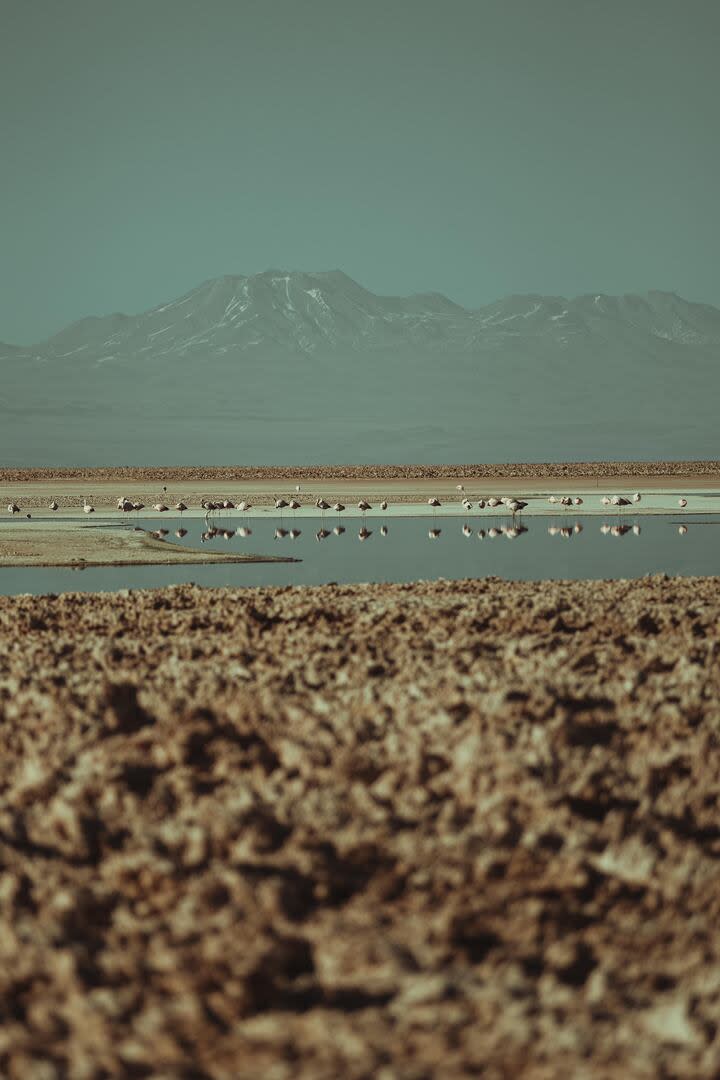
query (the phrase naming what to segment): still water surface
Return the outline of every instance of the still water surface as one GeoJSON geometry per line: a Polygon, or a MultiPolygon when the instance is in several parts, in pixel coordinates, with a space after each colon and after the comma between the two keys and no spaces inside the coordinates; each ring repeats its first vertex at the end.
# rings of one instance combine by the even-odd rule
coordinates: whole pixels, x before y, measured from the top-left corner
{"type": "MultiPolygon", "coordinates": [[[[397,518],[386,521],[387,535],[382,534],[383,523],[375,517],[367,522],[368,535],[360,541],[361,519],[347,519],[338,526],[335,517],[283,521],[286,534],[277,536],[278,520],[250,520],[245,527],[252,531],[243,537],[237,522],[215,522],[216,533],[208,537],[205,522],[195,519],[182,523],[163,520],[168,542],[213,550],[286,555],[302,561],[291,563],[272,563],[88,568],[84,570],[61,568],[0,568],[0,594],[111,590],[154,587],[189,582],[212,587],[367,582],[401,582],[422,579],[458,579],[491,576],[520,580],[559,579],[631,578],[663,572],[673,575],[720,575],[720,517],[716,515],[650,515],[634,517],[626,514],[621,518],[576,515],[556,519],[526,517],[515,536],[508,536],[509,519],[467,518],[397,518]],[[177,538],[175,529],[186,528],[186,535],[177,538]],[[300,533],[294,540],[289,531],[294,526],[300,533]],[[339,536],[331,530],[343,527],[339,536]]],[[[137,523],[150,531],[158,526],[157,517],[137,523]]]]}

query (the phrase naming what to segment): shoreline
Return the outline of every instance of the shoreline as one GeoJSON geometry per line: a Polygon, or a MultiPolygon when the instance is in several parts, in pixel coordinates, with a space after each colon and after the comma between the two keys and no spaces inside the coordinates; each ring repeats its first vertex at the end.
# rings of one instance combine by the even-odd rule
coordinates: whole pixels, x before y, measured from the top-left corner
{"type": "Polygon", "coordinates": [[[168,541],[154,537],[143,530],[136,531],[128,526],[118,527],[114,524],[91,526],[59,521],[14,523],[0,525],[0,568],[66,568],[79,569],[102,567],[180,565],[203,565],[215,563],[297,562],[291,557],[241,553],[217,552],[180,546],[168,541]]]}
{"type": "MultiPolygon", "coordinates": [[[[298,516],[318,516],[314,501],[320,496],[330,503],[343,502],[347,515],[356,515],[356,503],[364,498],[373,505],[373,517],[380,513],[377,503],[386,498],[390,513],[426,514],[428,496],[435,496],[443,503],[442,512],[462,511],[460,504],[463,494],[475,503],[481,498],[509,496],[526,499],[531,503],[525,513],[569,513],[609,512],[600,502],[603,495],[618,494],[630,498],[635,491],[642,492],[642,503],[633,505],[632,512],[675,511],[679,495],[687,497],[689,512],[720,511],[720,471],[687,475],[663,473],[651,476],[601,475],[592,478],[577,476],[518,476],[450,474],[443,472],[420,478],[409,476],[380,479],[371,476],[345,477],[334,471],[326,477],[302,477],[298,473],[281,477],[221,478],[208,474],[200,479],[182,479],[179,470],[177,479],[155,472],[150,479],[136,476],[80,477],[58,473],[42,479],[32,475],[0,482],[0,520],[7,517],[9,504],[17,502],[22,514],[40,511],[45,519],[52,499],[61,504],[53,519],[76,518],[82,521],[82,505],[86,497],[102,516],[132,522],[135,516],[117,511],[117,500],[122,497],[145,504],[141,516],[181,520],[181,515],[172,508],[180,500],[190,508],[183,513],[189,517],[205,517],[200,505],[203,498],[216,502],[229,499],[237,506],[243,499],[253,505],[248,517],[274,512],[274,500],[281,496],[288,502],[296,497],[302,506],[298,516]],[[557,508],[546,503],[550,494],[582,496],[583,507],[557,508]],[[156,503],[164,503],[171,509],[163,514],[152,510],[156,503]]],[[[246,516],[238,510],[220,511],[213,516],[238,518],[246,516]]],[[[284,519],[292,521],[292,511],[284,510],[284,519]]]]}

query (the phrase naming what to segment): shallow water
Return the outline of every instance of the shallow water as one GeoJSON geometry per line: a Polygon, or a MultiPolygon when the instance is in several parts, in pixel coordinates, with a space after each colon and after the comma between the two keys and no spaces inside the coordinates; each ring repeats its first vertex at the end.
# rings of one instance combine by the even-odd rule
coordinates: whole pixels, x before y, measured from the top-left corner
{"type": "MultiPolygon", "coordinates": [[[[250,535],[242,536],[236,522],[215,522],[216,534],[202,539],[205,523],[197,519],[181,522],[163,521],[169,542],[220,551],[235,551],[292,556],[301,562],[277,563],[84,568],[0,568],[0,594],[96,591],[153,587],[190,582],[206,586],[241,586],[373,582],[398,582],[436,578],[457,579],[491,576],[520,580],[559,579],[632,578],[663,571],[671,575],[720,575],[720,518],[715,515],[655,515],[600,518],[596,516],[527,517],[515,536],[508,536],[509,520],[485,515],[466,518],[395,518],[386,522],[387,535],[381,535],[382,521],[375,517],[367,522],[368,537],[360,541],[361,520],[349,518],[339,524],[345,531],[337,536],[332,530],[337,527],[335,517],[298,520],[294,526],[301,534],[292,539],[293,521],[284,520],[286,535],[275,537],[281,522],[268,518],[249,520],[250,535]],[[186,535],[177,538],[175,529],[186,528],[186,535]]],[[[138,522],[150,531],[158,526],[157,518],[138,522]]]]}

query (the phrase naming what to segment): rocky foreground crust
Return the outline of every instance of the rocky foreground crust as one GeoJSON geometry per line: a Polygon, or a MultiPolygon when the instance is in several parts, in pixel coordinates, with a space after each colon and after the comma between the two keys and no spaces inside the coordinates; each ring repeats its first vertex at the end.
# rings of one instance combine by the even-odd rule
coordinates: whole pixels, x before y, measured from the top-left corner
{"type": "Polygon", "coordinates": [[[110,596],[19,597],[0,601],[0,1075],[15,1080],[118,1077],[207,1078],[381,1077],[717,1077],[720,1073],[720,602],[717,578],[599,583],[463,583],[212,591],[192,587],[110,596]]]}

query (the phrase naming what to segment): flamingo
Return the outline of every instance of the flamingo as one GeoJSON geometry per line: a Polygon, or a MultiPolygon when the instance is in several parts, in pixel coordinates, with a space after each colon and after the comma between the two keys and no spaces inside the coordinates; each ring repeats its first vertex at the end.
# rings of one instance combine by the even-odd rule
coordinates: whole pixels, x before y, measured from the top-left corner
{"type": "Polygon", "coordinates": [[[579,506],[583,504],[583,499],[580,497],[575,497],[572,501],[574,506],[579,506]]]}
{"type": "Polygon", "coordinates": [[[685,508],[687,505],[687,499],[684,497],[682,497],[678,499],[678,504],[680,508],[685,508]]]}
{"type": "Polygon", "coordinates": [[[161,502],[157,502],[159,503],[154,504],[153,509],[157,512],[161,513],[169,511],[169,507],[165,504],[161,502]]]}
{"type": "Polygon", "coordinates": [[[12,514],[16,514],[20,512],[20,507],[14,502],[8,505],[7,510],[8,508],[8,513],[12,514]]]}
{"type": "Polygon", "coordinates": [[[238,504],[238,508],[241,512],[246,513],[252,508],[252,504],[246,501],[242,501],[238,504]]]}
{"type": "Polygon", "coordinates": [[[460,484],[459,484],[457,485],[456,486],[456,490],[459,492],[464,492],[464,485],[460,484]]]}
{"type": "Polygon", "coordinates": [[[433,508],[433,515],[435,518],[437,508],[441,507],[441,503],[436,497],[432,497],[428,499],[428,505],[433,508]]]}
{"type": "Polygon", "coordinates": [[[493,509],[500,505],[500,500],[495,497],[490,497],[487,501],[487,506],[493,509]]]}
{"type": "Polygon", "coordinates": [[[558,501],[554,495],[550,495],[548,499],[548,502],[553,505],[558,501]]]}
{"type": "Polygon", "coordinates": [[[506,502],[507,507],[511,512],[514,520],[515,515],[527,507],[528,503],[522,500],[513,499],[506,502]]]}
{"type": "Polygon", "coordinates": [[[293,511],[293,515],[295,515],[296,511],[301,508],[301,504],[294,498],[290,500],[289,505],[290,509],[293,511]]]}
{"type": "Polygon", "coordinates": [[[136,501],[132,503],[132,510],[138,513],[144,509],[145,505],[140,501],[136,501]]]}
{"type": "Polygon", "coordinates": [[[462,504],[467,513],[472,510],[473,506],[472,502],[466,498],[463,497],[462,504]]]}
{"type": "Polygon", "coordinates": [[[279,511],[281,519],[282,520],[282,510],[290,505],[284,498],[280,497],[275,499],[275,509],[279,511]]]}
{"type": "Polygon", "coordinates": [[[365,516],[368,510],[372,510],[372,506],[365,499],[361,499],[358,503],[358,507],[361,511],[363,516],[363,523],[365,520],[365,516]]]}
{"type": "Polygon", "coordinates": [[[641,501],[641,497],[640,493],[637,492],[632,495],[632,500],[634,503],[638,503],[641,501]]]}
{"type": "Polygon", "coordinates": [[[184,502],[180,501],[175,504],[174,509],[182,515],[188,508],[184,502]]]}
{"type": "Polygon", "coordinates": [[[59,504],[54,500],[49,504],[49,509],[52,511],[57,511],[59,508],[59,504]]]}
{"type": "Polygon", "coordinates": [[[321,515],[322,521],[324,524],[324,515],[325,511],[331,508],[329,503],[322,497],[318,497],[316,500],[316,507],[321,510],[321,515]]]}
{"type": "Polygon", "coordinates": [[[483,510],[485,507],[485,500],[481,498],[480,500],[479,498],[477,505],[478,509],[483,510]]]}
{"type": "Polygon", "coordinates": [[[385,512],[388,508],[388,503],[386,499],[383,499],[381,503],[380,504],[380,509],[385,512]]]}
{"type": "Polygon", "coordinates": [[[83,511],[85,514],[89,514],[95,512],[95,508],[87,501],[87,497],[84,497],[83,511]]]}
{"type": "Polygon", "coordinates": [[[607,506],[611,505],[611,499],[606,495],[602,497],[601,501],[603,506],[607,506]]]}
{"type": "Polygon", "coordinates": [[[337,502],[333,505],[332,509],[338,513],[338,519],[340,514],[345,510],[345,505],[339,502],[337,502]]]}

